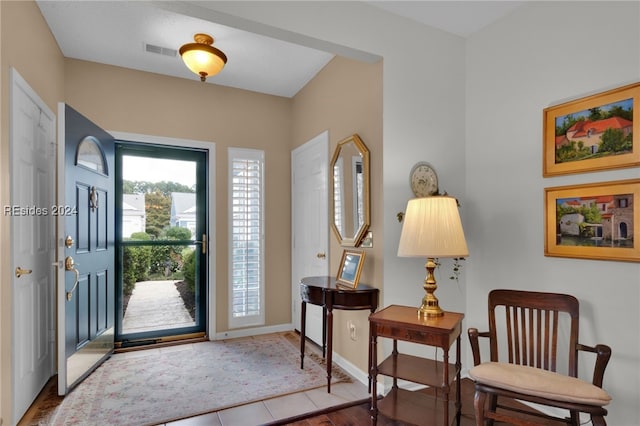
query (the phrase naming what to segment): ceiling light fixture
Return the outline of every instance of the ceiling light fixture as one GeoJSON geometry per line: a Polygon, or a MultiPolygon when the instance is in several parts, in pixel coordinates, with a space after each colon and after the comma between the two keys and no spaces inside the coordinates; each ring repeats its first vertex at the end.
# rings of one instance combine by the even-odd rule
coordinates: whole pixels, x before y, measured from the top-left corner
{"type": "Polygon", "coordinates": [[[199,33],[194,35],[195,43],[184,44],[179,50],[179,52],[186,66],[193,72],[199,75],[203,83],[207,78],[215,75],[220,72],[227,62],[227,57],[222,51],[212,46],[214,40],[210,35],[199,33]]]}

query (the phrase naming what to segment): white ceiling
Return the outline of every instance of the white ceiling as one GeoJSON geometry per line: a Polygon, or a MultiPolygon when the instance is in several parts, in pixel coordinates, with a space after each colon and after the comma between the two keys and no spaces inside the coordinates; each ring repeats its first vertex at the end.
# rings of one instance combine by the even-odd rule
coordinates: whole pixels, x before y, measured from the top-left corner
{"type": "MultiPolygon", "coordinates": [[[[149,44],[175,51],[183,44],[190,43],[195,32],[205,32],[215,37],[214,46],[225,52],[229,60],[221,73],[206,80],[210,83],[291,98],[334,57],[334,53],[315,49],[223,25],[214,21],[215,14],[202,13],[205,3],[180,2],[176,4],[129,1],[95,1],[39,0],[38,5],[65,57],[96,62],[193,80],[200,78],[189,71],[179,57],[147,52],[145,46],[149,44]],[[207,17],[197,18],[193,15],[207,17]]],[[[370,1],[369,4],[395,14],[465,37],[511,12],[524,2],[517,1],[370,1]]]]}

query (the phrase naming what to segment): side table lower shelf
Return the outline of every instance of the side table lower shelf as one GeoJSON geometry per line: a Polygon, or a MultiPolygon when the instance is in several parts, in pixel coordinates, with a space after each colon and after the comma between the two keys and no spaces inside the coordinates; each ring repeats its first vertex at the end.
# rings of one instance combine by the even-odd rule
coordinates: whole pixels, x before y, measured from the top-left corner
{"type": "MultiPolygon", "coordinates": [[[[399,388],[393,388],[390,392],[381,399],[378,400],[377,406],[379,413],[389,418],[395,419],[413,425],[440,425],[446,422],[444,416],[444,409],[443,404],[449,404],[449,412],[455,412],[455,403],[452,401],[448,403],[431,395],[418,391],[410,391],[399,388]]],[[[450,422],[457,420],[454,415],[450,422]]]]}
{"type": "Polygon", "coordinates": [[[440,388],[451,385],[455,380],[459,371],[455,364],[451,363],[448,364],[448,383],[443,383],[445,365],[443,362],[400,353],[395,353],[386,358],[379,366],[376,373],[421,384],[434,386],[437,383],[441,383],[440,388]]]}

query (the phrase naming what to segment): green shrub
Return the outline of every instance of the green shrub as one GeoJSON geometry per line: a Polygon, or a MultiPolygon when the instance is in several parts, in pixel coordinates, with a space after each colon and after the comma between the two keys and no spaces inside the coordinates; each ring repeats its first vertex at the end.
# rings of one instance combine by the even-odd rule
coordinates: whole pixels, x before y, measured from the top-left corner
{"type": "Polygon", "coordinates": [[[183,269],[184,279],[188,286],[190,290],[195,292],[195,281],[196,259],[195,250],[190,250],[185,254],[183,256],[183,269]]]}
{"type": "MultiPolygon", "coordinates": [[[[148,279],[151,262],[151,247],[145,246],[125,246],[123,252],[123,259],[122,263],[123,273],[123,291],[124,295],[131,295],[135,286],[135,282],[144,281],[148,279]]],[[[131,238],[126,240],[150,240],[149,234],[142,232],[132,234],[131,238]]]]}

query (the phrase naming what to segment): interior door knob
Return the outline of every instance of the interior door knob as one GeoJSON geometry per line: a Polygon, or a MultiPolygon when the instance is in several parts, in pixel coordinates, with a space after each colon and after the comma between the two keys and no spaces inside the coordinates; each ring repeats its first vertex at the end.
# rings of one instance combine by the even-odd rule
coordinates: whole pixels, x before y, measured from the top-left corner
{"type": "Polygon", "coordinates": [[[23,269],[20,267],[16,267],[15,271],[15,275],[18,279],[19,278],[23,275],[27,275],[32,273],[32,270],[30,269],[23,269]]]}
{"type": "Polygon", "coordinates": [[[317,253],[316,257],[320,259],[324,259],[326,258],[326,254],[324,252],[321,252],[317,253]]]}

